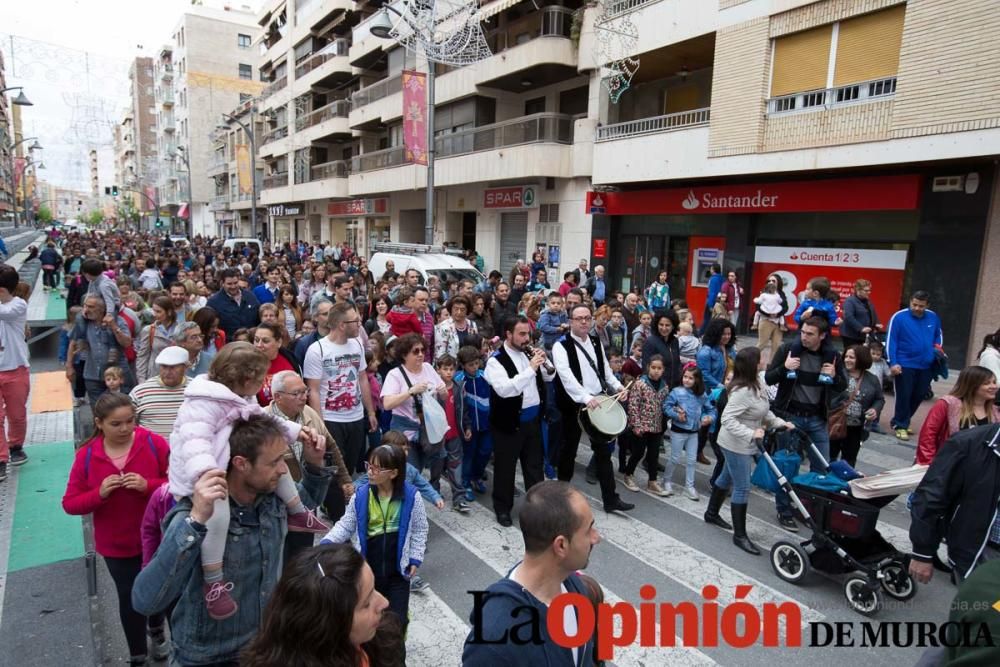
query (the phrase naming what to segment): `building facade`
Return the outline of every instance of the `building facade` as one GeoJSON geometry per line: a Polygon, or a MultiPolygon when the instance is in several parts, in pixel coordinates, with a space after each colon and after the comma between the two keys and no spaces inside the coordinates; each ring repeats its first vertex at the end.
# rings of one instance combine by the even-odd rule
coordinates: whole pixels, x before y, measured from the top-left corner
{"type": "Polygon", "coordinates": [[[224,113],[229,113],[242,102],[259,94],[264,85],[259,81],[258,54],[251,48],[259,32],[254,13],[229,6],[222,8],[194,6],[183,15],[174,30],[171,44],[162,49],[157,65],[158,81],[156,88],[157,127],[160,176],[158,180],[161,203],[180,219],[190,221],[190,232],[194,234],[219,234],[211,206],[215,190],[212,181],[206,178],[214,159],[215,145],[212,136],[224,113]]]}
{"type": "MultiPolygon", "coordinates": [[[[0,97],[0,221],[13,221],[14,203],[14,182],[13,157],[10,147],[13,142],[13,134],[10,115],[11,104],[9,98],[9,93],[2,93],[0,97]]],[[[0,52],[0,89],[7,87],[4,58],[3,52],[0,52]]]]}
{"type": "MultiPolygon", "coordinates": [[[[911,290],[924,289],[948,326],[945,351],[963,362],[1000,323],[1000,305],[976,296],[991,292],[1000,255],[1000,183],[993,164],[1000,150],[1000,54],[991,46],[1000,18],[990,0],[781,0],[664,0],[547,4],[496,0],[481,5],[482,26],[493,56],[466,68],[436,66],[434,242],[473,248],[501,272],[540,249],[556,283],[582,258],[607,267],[614,289],[644,289],[665,269],[674,295],[700,313],[706,297],[705,268],[716,260],[738,275],[750,300],[769,270],[783,271],[799,293],[810,275],[828,275],[845,295],[855,279],[874,275],[881,320],[886,321],[911,290]],[[616,53],[635,73],[622,88],[606,67],[609,39],[626,19],[636,28],[635,38],[616,53]]],[[[256,148],[264,170],[261,201],[269,207],[266,231],[273,241],[345,241],[366,254],[376,240],[423,242],[427,169],[410,161],[403,139],[403,71],[428,72],[423,59],[370,32],[373,8],[343,0],[271,0],[259,15],[264,51],[260,73],[269,83],[259,104],[267,126],[256,148]]]]}

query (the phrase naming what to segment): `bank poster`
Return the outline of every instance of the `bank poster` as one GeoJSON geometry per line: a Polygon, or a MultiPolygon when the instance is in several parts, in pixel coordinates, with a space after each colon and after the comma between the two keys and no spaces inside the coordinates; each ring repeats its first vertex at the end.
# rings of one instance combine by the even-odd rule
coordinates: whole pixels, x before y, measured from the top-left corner
{"type": "Polygon", "coordinates": [[[782,277],[790,311],[786,319],[790,328],[796,326],[791,315],[799,304],[810,278],[824,276],[829,279],[833,290],[839,293],[841,300],[837,307],[838,313],[842,313],[842,303],[852,294],[855,281],[862,278],[872,282],[871,301],[880,323],[886,324],[891,316],[900,308],[907,252],[900,250],[881,250],[846,248],[823,248],[758,246],[755,250],[755,261],[752,285],[746,296],[751,318],[756,306],[751,301],[763,290],[768,274],[777,273],[782,277]]]}

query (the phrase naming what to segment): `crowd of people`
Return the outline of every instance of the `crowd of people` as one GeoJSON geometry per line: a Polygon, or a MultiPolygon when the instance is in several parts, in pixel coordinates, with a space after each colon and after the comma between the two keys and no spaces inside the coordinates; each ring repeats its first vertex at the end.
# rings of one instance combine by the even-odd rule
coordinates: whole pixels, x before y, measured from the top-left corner
{"type": "MultiPolygon", "coordinates": [[[[733,533],[735,547],[758,555],[745,529],[757,440],[767,427],[800,432],[825,456],[855,464],[868,433],[877,429],[887,387],[895,388],[894,434],[902,441],[941,361],[941,324],[921,290],[883,326],[869,300],[871,283],[860,278],[842,305],[825,277],[815,276],[792,309],[778,273],[756,297],[746,293],[736,273],[713,265],[707,306],[700,318],[671,293],[666,270],[649,287],[624,294],[607,283],[605,269],[583,260],[552,290],[541,256],[515,264],[509,276],[490,270],[483,280],[446,283],[411,268],[399,274],[390,260],[379,277],[348,246],[303,243],[229,249],[202,237],[179,246],[153,235],[72,234],[45,244],[45,287],[68,304],[60,352],[77,404],[90,403],[95,432],[78,450],[64,500],[66,512],[94,514],[95,543],[117,587],[121,620],[134,666],[171,654],[176,665],[402,664],[410,595],[429,586],[419,573],[427,551],[429,511],[467,512],[487,492],[499,526],[513,527],[516,496],[526,556],[486,599],[487,624],[502,625],[509,604],[544,605],[562,589],[594,596],[601,590],[577,575],[599,538],[588,503],[571,485],[581,442],[587,443],[585,481],[598,485],[606,513],[634,509],[620,491],[680,495],[697,503],[696,466],[714,464],[704,521],[733,533]],[[759,333],[757,346],[737,347],[739,320],[759,333]],[[620,403],[626,427],[616,432],[601,417],[620,403]],[[846,427],[830,438],[832,412],[843,415],[846,427]],[[519,463],[525,494],[515,488],[519,463]]],[[[935,405],[920,434],[916,460],[929,463],[959,431],[1000,421],[996,407],[999,331],[985,341],[980,365],[963,369],[953,392],[935,405]]],[[[0,266],[0,381],[10,440],[0,440],[0,462],[18,457],[25,422],[16,415],[18,372],[26,306],[11,296],[17,284],[0,266]]],[[[923,554],[938,534],[927,526],[943,501],[918,490],[913,507],[924,519],[914,576],[928,577],[923,554]]],[[[465,664],[520,662],[512,646],[469,646],[465,664]]],[[[789,497],[779,490],[774,505],[782,529],[800,530],[789,497]]],[[[546,647],[551,664],[580,664],[567,648],[546,647]]],[[[967,542],[948,535],[949,547],[967,542]]]]}

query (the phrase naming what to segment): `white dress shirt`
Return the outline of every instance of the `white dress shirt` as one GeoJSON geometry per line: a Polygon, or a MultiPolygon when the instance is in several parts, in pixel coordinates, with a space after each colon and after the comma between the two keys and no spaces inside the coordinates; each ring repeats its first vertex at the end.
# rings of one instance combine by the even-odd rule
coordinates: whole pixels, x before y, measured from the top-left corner
{"type": "MultiPolygon", "coordinates": [[[[581,371],[582,383],[577,380],[569,366],[568,355],[565,348],[562,344],[555,344],[553,348],[553,360],[561,381],[566,392],[575,403],[584,405],[602,393],[601,383],[593,368],[582,355],[581,350],[577,349],[581,371]]],[[[596,365],[600,367],[595,352],[594,346],[589,336],[580,339],[573,333],[565,339],[567,344],[578,343],[596,365]]],[[[598,350],[603,360],[603,365],[605,373],[605,381],[610,388],[616,391],[621,391],[623,387],[613,374],[602,346],[598,350]]]]}
{"type": "MultiPolygon", "coordinates": [[[[535,380],[535,370],[531,367],[529,359],[522,351],[513,348],[505,341],[504,348],[518,370],[518,374],[511,378],[495,356],[491,356],[486,365],[484,376],[487,382],[500,397],[508,399],[522,394],[522,409],[538,405],[541,403],[535,380]]],[[[541,369],[544,382],[550,381],[555,375],[541,369]]]]}

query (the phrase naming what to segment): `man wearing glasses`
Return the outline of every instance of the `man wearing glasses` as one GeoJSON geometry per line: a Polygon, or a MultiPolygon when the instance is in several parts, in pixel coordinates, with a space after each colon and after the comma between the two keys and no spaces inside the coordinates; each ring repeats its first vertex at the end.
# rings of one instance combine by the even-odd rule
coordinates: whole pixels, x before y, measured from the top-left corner
{"type": "Polygon", "coordinates": [[[366,431],[375,431],[378,425],[366,372],[365,350],[359,336],[361,322],[359,313],[348,303],[337,303],[331,308],[329,316],[330,332],[328,336],[317,340],[306,352],[303,375],[309,388],[309,404],[322,418],[328,430],[339,446],[350,475],[361,466],[366,447],[366,431]]]}
{"type": "MultiPolygon", "coordinates": [[[[562,414],[563,440],[559,455],[558,478],[567,482],[572,479],[577,451],[582,432],[578,419],[581,408],[595,408],[600,405],[599,398],[615,391],[617,400],[624,400],[626,393],[620,382],[614,377],[602,346],[597,338],[589,334],[593,318],[589,307],[581,305],[573,308],[570,313],[570,333],[553,345],[553,360],[558,373],[555,383],[557,404],[562,414]]],[[[611,456],[611,444],[614,439],[599,440],[592,438],[591,445],[595,458],[605,512],[632,510],[635,505],[624,501],[616,493],[611,456]]]]}
{"type": "Polygon", "coordinates": [[[543,446],[541,432],[541,420],[545,409],[546,382],[552,380],[554,373],[544,368],[547,362],[543,348],[536,348],[530,357],[524,352],[531,339],[530,321],[523,316],[509,318],[503,323],[504,343],[488,360],[484,375],[491,388],[490,403],[490,421],[494,438],[494,461],[493,504],[498,523],[506,528],[512,525],[511,512],[513,505],[516,465],[520,460],[524,485],[526,490],[543,480],[543,446]]]}
{"type": "MultiPolygon", "coordinates": [[[[300,376],[292,370],[275,373],[271,383],[273,399],[263,412],[315,429],[326,441],[325,467],[332,468],[333,478],[327,490],[324,506],[330,521],[335,523],[344,514],[345,504],[354,493],[354,485],[339,448],[318,413],[308,405],[309,390],[300,376]]],[[[289,445],[285,461],[294,482],[301,481],[304,464],[302,443],[296,442],[289,445]]],[[[312,546],[313,534],[289,532],[286,538],[285,562],[301,550],[312,546]]]]}

